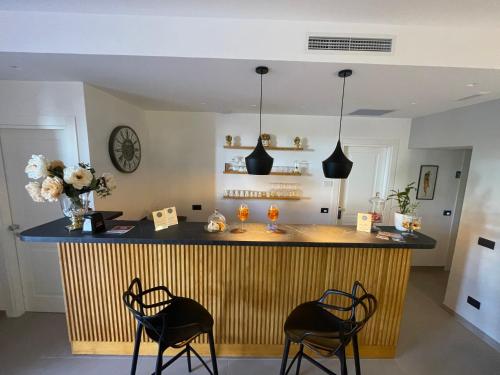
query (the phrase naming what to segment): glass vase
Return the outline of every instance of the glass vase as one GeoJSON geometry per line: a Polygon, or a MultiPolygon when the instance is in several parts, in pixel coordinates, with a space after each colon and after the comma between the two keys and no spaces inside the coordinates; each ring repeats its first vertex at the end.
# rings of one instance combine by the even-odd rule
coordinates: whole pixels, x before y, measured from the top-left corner
{"type": "Polygon", "coordinates": [[[71,223],[65,227],[70,231],[82,229],[83,226],[84,216],[88,211],[89,201],[89,197],[90,193],[84,193],[73,197],[69,197],[66,195],[61,196],[59,201],[64,215],[69,218],[71,223]]]}

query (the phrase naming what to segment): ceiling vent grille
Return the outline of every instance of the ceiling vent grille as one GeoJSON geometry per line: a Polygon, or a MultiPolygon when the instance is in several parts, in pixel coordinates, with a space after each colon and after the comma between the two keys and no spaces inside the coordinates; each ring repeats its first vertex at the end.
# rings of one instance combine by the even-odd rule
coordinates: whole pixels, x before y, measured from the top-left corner
{"type": "Polygon", "coordinates": [[[392,44],[393,40],[390,38],[371,38],[349,37],[329,37],[309,36],[308,45],[308,50],[322,50],[345,51],[381,52],[392,52],[392,44]]]}

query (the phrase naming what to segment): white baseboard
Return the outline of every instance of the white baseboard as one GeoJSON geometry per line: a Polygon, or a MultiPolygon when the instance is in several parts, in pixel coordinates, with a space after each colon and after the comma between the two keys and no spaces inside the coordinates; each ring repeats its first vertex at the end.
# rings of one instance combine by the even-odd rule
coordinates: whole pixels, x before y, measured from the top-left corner
{"type": "Polygon", "coordinates": [[[500,343],[480,329],[471,323],[462,316],[444,304],[441,306],[448,312],[462,325],[467,329],[477,336],[495,350],[500,353],[500,343]]]}

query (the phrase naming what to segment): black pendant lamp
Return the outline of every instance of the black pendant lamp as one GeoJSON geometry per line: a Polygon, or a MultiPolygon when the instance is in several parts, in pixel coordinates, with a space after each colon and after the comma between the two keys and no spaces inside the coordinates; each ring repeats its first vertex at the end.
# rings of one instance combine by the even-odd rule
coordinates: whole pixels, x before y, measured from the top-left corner
{"type": "Polygon", "coordinates": [[[340,139],[343,115],[343,111],[345,88],[345,83],[346,77],[352,76],[352,70],[346,69],[348,70],[343,70],[338,73],[339,77],[343,78],[343,83],[342,96],[340,120],[338,141],[336,147],[334,151],[327,159],[322,162],[324,175],[326,178],[339,179],[344,179],[348,177],[351,171],[353,164],[353,162],[346,157],[342,150],[340,139]]]}
{"type": "Polygon", "coordinates": [[[264,66],[260,66],[256,68],[256,73],[260,74],[260,102],[259,125],[259,135],[256,147],[255,148],[252,153],[245,158],[246,166],[248,174],[255,175],[269,175],[271,171],[273,164],[274,159],[267,153],[262,143],[261,135],[262,121],[262,87],[263,75],[268,73],[269,69],[264,66]]]}

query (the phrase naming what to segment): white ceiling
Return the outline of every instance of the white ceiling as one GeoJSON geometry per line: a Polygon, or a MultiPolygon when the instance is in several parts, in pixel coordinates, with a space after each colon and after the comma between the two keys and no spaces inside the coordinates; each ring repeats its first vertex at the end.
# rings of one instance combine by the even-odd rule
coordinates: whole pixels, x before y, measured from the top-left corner
{"type": "Polygon", "coordinates": [[[150,110],[210,111],[224,113],[247,113],[258,112],[259,78],[253,69],[260,64],[268,65],[271,71],[264,79],[264,113],[319,115],[337,115],[340,108],[341,81],[335,74],[341,69],[352,68],[355,74],[347,80],[345,114],[361,108],[374,109],[397,109],[383,117],[416,117],[476,103],[500,98],[500,70],[490,70],[379,65],[344,65],[328,63],[207,59],[151,57],[5,53],[0,53],[0,80],[15,80],[82,81],[111,91],[116,95],[150,110]],[[491,92],[476,98],[460,101],[456,99],[476,94],[481,91],[491,92]],[[465,85],[472,82],[478,84],[472,88],[465,85]]]}
{"type": "Polygon", "coordinates": [[[500,1],[496,0],[360,0],[353,1],[341,0],[222,0],[56,0],[1,0],[0,10],[61,12],[148,15],[194,17],[264,18],[271,19],[302,20],[337,22],[360,23],[431,25],[469,27],[499,27],[500,11],[500,1]]]}

